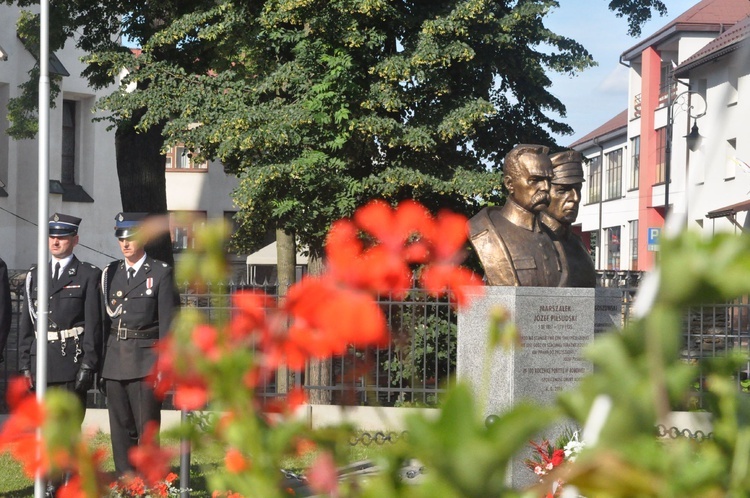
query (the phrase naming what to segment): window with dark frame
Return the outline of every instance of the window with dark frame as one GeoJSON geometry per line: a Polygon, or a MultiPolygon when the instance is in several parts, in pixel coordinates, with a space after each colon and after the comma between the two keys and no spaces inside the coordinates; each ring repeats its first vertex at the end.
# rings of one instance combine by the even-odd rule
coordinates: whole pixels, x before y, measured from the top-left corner
{"type": "Polygon", "coordinates": [[[61,155],[61,175],[60,180],[63,185],[75,185],[76,145],[77,102],[70,100],[63,100],[62,113],[62,132],[61,155]]]}
{"type": "Polygon", "coordinates": [[[630,179],[629,190],[637,190],[639,187],[640,154],[640,135],[630,140],[631,160],[630,179]]]}
{"type": "Polygon", "coordinates": [[[630,244],[630,270],[638,270],[638,230],[639,224],[638,220],[629,220],[630,244]]]}
{"type": "Polygon", "coordinates": [[[177,253],[194,248],[196,231],[205,225],[207,218],[207,213],[204,211],[171,211],[169,214],[169,225],[173,251],[177,253]]]}
{"type": "Polygon", "coordinates": [[[611,227],[606,229],[607,237],[607,251],[608,255],[607,262],[607,270],[620,270],[620,245],[621,227],[617,226],[618,227],[611,227]]]}
{"type": "Polygon", "coordinates": [[[623,149],[621,148],[606,154],[607,166],[607,191],[606,200],[620,198],[622,195],[622,173],[623,149]]]}
{"type": "Polygon", "coordinates": [[[600,187],[601,173],[602,175],[600,156],[597,155],[591,158],[589,164],[588,191],[588,203],[601,202],[601,191],[600,187]]]}
{"type": "Polygon", "coordinates": [[[667,127],[663,127],[656,130],[657,134],[657,144],[656,155],[657,159],[656,172],[655,170],[656,175],[654,183],[658,184],[666,182],[666,157],[667,135],[667,127]]]}
{"type": "Polygon", "coordinates": [[[208,163],[206,162],[198,163],[193,161],[192,154],[189,149],[179,144],[178,146],[172,147],[165,156],[165,168],[169,170],[183,170],[204,171],[208,169],[208,163]]]}

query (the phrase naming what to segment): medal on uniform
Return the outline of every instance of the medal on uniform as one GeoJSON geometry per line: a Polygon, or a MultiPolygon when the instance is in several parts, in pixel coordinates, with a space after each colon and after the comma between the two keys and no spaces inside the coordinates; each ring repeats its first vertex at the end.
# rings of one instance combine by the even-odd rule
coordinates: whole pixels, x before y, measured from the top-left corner
{"type": "Polygon", "coordinates": [[[121,297],[123,295],[122,291],[117,290],[119,291],[116,292],[116,296],[119,297],[121,297]]]}
{"type": "Polygon", "coordinates": [[[112,306],[116,305],[117,301],[114,299],[113,298],[111,302],[112,306]]]}
{"type": "Polygon", "coordinates": [[[147,295],[151,295],[153,291],[152,292],[153,282],[153,277],[148,277],[146,280],[146,286],[147,288],[146,293],[147,295]]]}

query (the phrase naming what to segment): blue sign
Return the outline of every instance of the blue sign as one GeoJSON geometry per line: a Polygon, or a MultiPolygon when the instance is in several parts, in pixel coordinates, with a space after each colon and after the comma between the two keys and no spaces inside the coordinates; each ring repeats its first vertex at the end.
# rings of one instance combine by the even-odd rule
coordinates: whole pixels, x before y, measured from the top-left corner
{"type": "Polygon", "coordinates": [[[659,251],[659,243],[661,232],[661,227],[651,227],[647,229],[647,251],[659,251]]]}

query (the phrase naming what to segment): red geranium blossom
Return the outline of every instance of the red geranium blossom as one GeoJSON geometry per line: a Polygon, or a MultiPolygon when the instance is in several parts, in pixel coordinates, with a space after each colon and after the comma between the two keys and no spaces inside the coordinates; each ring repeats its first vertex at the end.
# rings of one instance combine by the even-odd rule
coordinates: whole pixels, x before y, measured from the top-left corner
{"type": "Polygon", "coordinates": [[[46,473],[49,467],[48,455],[43,441],[37,437],[37,431],[40,430],[45,420],[45,408],[27,388],[27,380],[19,376],[10,380],[8,388],[8,402],[11,408],[11,413],[3,425],[0,435],[0,451],[10,451],[14,458],[22,464],[24,472],[28,477],[33,478],[37,472],[46,473]]]}
{"type": "Polygon", "coordinates": [[[158,436],[159,424],[153,421],[147,423],[143,434],[139,441],[139,445],[129,450],[129,458],[138,473],[142,475],[149,484],[152,485],[164,479],[169,473],[171,459],[176,455],[176,451],[169,449],[161,448],[158,443],[158,436]]]}

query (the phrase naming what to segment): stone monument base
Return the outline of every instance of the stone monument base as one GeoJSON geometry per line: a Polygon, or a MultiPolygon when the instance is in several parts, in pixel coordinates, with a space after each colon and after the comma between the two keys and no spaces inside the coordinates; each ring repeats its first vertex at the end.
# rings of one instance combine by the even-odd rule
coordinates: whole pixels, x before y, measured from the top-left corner
{"type": "MultiPolygon", "coordinates": [[[[621,324],[622,297],[619,289],[517,287],[486,287],[469,289],[470,306],[458,314],[457,374],[459,381],[468,382],[477,397],[486,395],[486,411],[483,416],[503,413],[522,400],[545,405],[552,405],[559,393],[575,387],[583,376],[593,371],[593,365],[582,357],[582,350],[594,340],[595,332],[621,324]],[[490,352],[488,341],[490,314],[494,307],[502,307],[508,312],[520,333],[522,346],[507,351],[499,349],[490,352]],[[481,386],[486,356],[489,355],[489,386],[481,386]]],[[[518,489],[534,484],[538,479],[522,462],[533,454],[530,447],[528,453],[521,455],[513,461],[509,470],[510,485],[518,489]]],[[[553,442],[567,429],[577,429],[570,424],[560,423],[539,436],[553,442]]]]}

